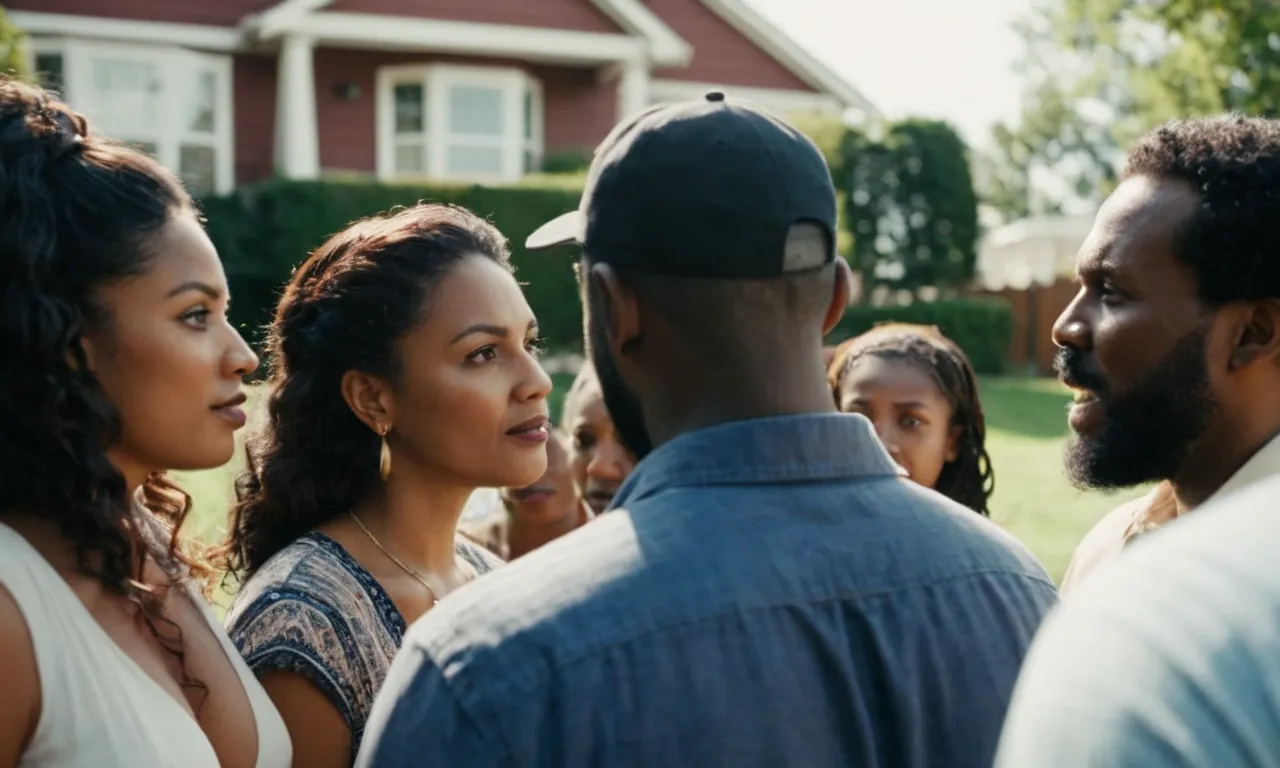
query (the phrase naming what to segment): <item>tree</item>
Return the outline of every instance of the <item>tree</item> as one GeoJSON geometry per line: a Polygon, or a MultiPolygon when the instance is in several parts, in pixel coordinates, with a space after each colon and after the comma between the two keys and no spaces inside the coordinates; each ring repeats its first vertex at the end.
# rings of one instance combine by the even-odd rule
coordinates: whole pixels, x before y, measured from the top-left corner
{"type": "Polygon", "coordinates": [[[846,202],[846,219],[853,238],[850,262],[868,289],[882,284],[917,294],[922,287],[956,287],[972,278],[976,263],[976,245],[979,233],[977,202],[965,142],[951,125],[936,120],[910,119],[891,125],[882,140],[874,140],[855,130],[848,131],[842,147],[841,171],[846,202]]]}
{"type": "Polygon", "coordinates": [[[847,131],[847,124],[840,115],[818,112],[799,112],[785,115],[787,121],[812,141],[823,154],[834,175],[841,160],[841,146],[847,131]]]}
{"type": "Polygon", "coordinates": [[[27,73],[27,59],[25,45],[25,34],[14,26],[8,17],[3,6],[0,6],[0,72],[7,72],[23,78],[27,73]]]}
{"type": "Polygon", "coordinates": [[[1010,218],[1055,211],[1075,200],[1097,201],[1114,186],[1123,150],[1143,134],[1164,121],[1231,111],[1274,116],[1280,108],[1280,5],[1267,0],[1040,0],[1032,13],[1017,26],[1026,48],[1019,66],[1025,82],[1021,115],[1017,124],[997,126],[983,181],[983,199],[1010,218]],[[1026,182],[1035,173],[1053,175],[1060,183],[1051,187],[1026,182]]]}
{"type": "MultiPolygon", "coordinates": [[[[822,153],[829,167],[837,186],[841,185],[845,175],[842,165],[844,161],[843,144],[850,129],[841,115],[817,112],[803,112],[787,115],[788,121],[810,139],[822,153]]],[[[847,226],[837,233],[837,252],[847,257],[851,254],[853,241],[847,226]]],[[[840,200],[840,219],[844,220],[844,200],[843,195],[840,200]]]]}

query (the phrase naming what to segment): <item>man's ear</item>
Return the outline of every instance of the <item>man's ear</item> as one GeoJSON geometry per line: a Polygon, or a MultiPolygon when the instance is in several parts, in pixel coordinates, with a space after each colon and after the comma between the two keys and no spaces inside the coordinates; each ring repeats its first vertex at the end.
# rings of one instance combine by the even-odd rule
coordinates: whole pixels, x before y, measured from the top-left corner
{"type": "Polygon", "coordinates": [[[602,302],[602,316],[606,324],[611,352],[615,360],[622,357],[625,349],[641,336],[641,327],[639,307],[635,291],[624,282],[613,267],[604,263],[591,264],[588,275],[591,287],[602,302]]]}
{"type": "Polygon", "coordinates": [[[840,321],[848,307],[851,294],[852,273],[845,259],[837,256],[834,264],[836,275],[830,302],[823,321],[823,335],[830,333],[840,321]]]}
{"type": "Polygon", "coordinates": [[[1268,361],[1272,364],[1280,364],[1280,300],[1269,299],[1250,303],[1244,309],[1233,331],[1233,343],[1227,369],[1234,371],[1248,367],[1259,361],[1268,361]]]}

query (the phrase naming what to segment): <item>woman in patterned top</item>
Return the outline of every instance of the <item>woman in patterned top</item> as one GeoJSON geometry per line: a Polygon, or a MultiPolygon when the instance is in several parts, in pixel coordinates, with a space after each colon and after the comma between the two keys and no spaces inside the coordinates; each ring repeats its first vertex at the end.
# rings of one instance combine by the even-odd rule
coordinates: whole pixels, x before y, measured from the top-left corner
{"type": "Polygon", "coordinates": [[[522,486],[537,480],[546,469],[548,377],[537,362],[537,323],[511,272],[506,241],[491,225],[463,209],[421,204],[392,216],[363,220],[330,239],[298,269],[280,301],[268,341],[272,372],[266,424],[248,445],[250,469],[239,481],[227,551],[229,571],[245,581],[226,619],[233,639],[281,712],[293,738],[295,764],[318,768],[350,764],[357,753],[366,717],[407,626],[450,592],[501,562],[457,535],[458,518],[471,492],[481,486],[522,486]]]}

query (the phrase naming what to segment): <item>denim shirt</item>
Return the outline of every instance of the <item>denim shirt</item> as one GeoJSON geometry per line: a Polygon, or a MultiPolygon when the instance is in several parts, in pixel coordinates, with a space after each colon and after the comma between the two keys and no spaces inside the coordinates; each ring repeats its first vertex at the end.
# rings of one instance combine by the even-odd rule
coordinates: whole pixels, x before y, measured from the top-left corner
{"type": "Polygon", "coordinates": [[[616,497],[613,512],[458,591],[412,626],[373,709],[359,764],[365,766],[860,766],[990,766],[1015,677],[1032,635],[1057,594],[1042,568],[1024,549],[985,518],[901,477],[865,417],[817,414],[733,422],[683,435],[658,448],[637,466],[616,497]]]}

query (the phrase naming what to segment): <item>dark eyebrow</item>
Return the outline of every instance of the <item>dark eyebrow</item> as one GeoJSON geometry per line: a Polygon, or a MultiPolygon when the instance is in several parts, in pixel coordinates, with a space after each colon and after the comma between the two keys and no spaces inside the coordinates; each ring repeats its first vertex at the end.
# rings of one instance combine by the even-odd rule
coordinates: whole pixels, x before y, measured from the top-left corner
{"type": "MultiPolygon", "coordinates": [[[[509,330],[505,327],[487,323],[477,323],[467,328],[461,332],[450,341],[450,344],[454,344],[472,335],[479,334],[484,334],[498,338],[506,338],[509,334],[509,330]]],[[[536,333],[538,329],[538,324],[536,319],[530,321],[526,333],[536,333]]]]}
{"type": "Polygon", "coordinates": [[[167,299],[189,291],[197,291],[204,294],[211,299],[216,300],[222,298],[223,294],[221,290],[201,281],[196,280],[192,280],[181,283],[170,291],[166,296],[167,299]]]}
{"type": "Polygon", "coordinates": [[[1119,271],[1115,262],[1107,257],[1102,257],[1098,258],[1091,258],[1082,263],[1077,270],[1080,274],[1093,274],[1112,275],[1119,271]]]}
{"type": "Polygon", "coordinates": [[[1088,276],[1094,276],[1109,277],[1114,276],[1121,271],[1112,256],[1112,243],[1106,243],[1100,248],[1096,249],[1079,263],[1076,272],[1077,278],[1088,276]]]}
{"type": "Polygon", "coordinates": [[[474,334],[484,334],[500,338],[504,338],[508,336],[508,330],[504,327],[486,323],[479,323],[468,327],[457,335],[451,340],[450,344],[456,343],[474,334]]]}
{"type": "MultiPolygon", "coordinates": [[[[896,408],[901,408],[921,410],[929,410],[928,404],[923,401],[896,401],[891,404],[896,408]]],[[[849,404],[861,407],[865,407],[871,405],[871,401],[863,398],[857,398],[850,402],[849,404]]]]}

